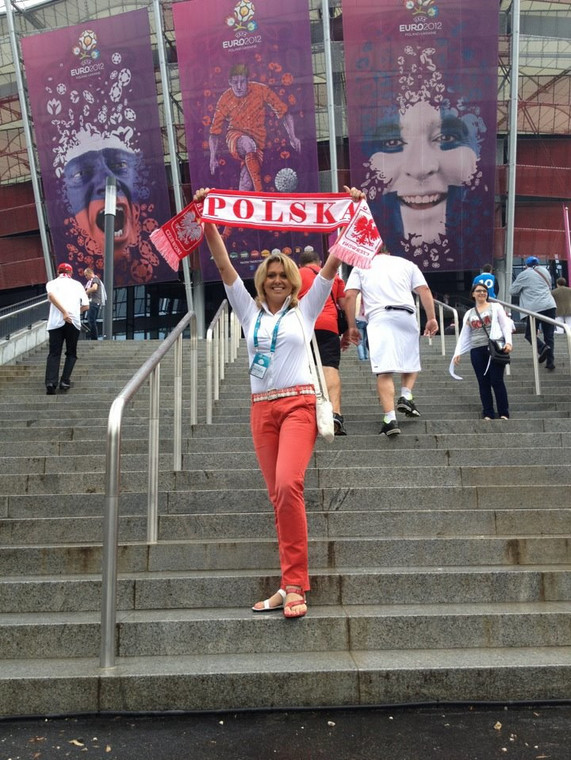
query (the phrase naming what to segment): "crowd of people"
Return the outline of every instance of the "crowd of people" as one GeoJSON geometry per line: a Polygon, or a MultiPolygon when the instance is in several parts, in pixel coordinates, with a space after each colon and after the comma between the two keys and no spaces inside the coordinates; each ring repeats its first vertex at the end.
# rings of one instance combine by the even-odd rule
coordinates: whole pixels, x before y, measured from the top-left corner
{"type": "MultiPolygon", "coordinates": [[[[316,392],[308,354],[309,340],[314,332],[333,413],[335,435],[346,436],[339,369],[342,352],[356,345],[359,359],[369,361],[375,378],[382,415],[379,433],[391,439],[401,433],[397,412],[412,420],[421,416],[413,393],[421,367],[418,298],[426,316],[421,335],[431,338],[438,332],[434,299],[422,271],[414,264],[382,247],[368,268],[353,267],[345,283],[338,273],[342,262],[331,253],[324,262],[310,245],[302,252],[298,266],[289,256],[275,249],[261,262],[254,275],[255,296],[251,295],[231,260],[224,237],[214,223],[204,223],[204,236],[230,302],[243,330],[247,346],[251,392],[250,422],[254,448],[274,511],[281,576],[279,588],[267,598],[252,605],[256,614],[280,609],[288,620],[303,617],[308,610],[306,594],[310,590],[307,523],[304,496],[304,480],[318,434],[316,415],[316,392]],[[347,326],[340,330],[339,311],[345,314],[347,326]],[[395,374],[401,378],[398,393],[395,387],[395,374]]],[[[497,301],[498,283],[488,265],[473,281],[470,294],[475,304],[466,313],[450,367],[453,376],[462,356],[468,352],[478,383],[483,419],[509,419],[510,411],[504,373],[512,348],[513,321],[497,301]]],[[[85,269],[86,286],[74,279],[71,264],[59,264],[57,277],[46,284],[50,308],[48,321],[49,345],[45,382],[48,395],[69,390],[83,312],[87,312],[90,338],[97,341],[97,315],[106,295],[104,285],[91,269],[85,269]],[[63,345],[67,353],[61,377],[59,370],[63,345]]],[[[537,339],[538,359],[553,371],[555,316],[567,325],[571,320],[571,290],[561,278],[552,294],[550,273],[530,256],[523,271],[514,281],[509,292],[520,297],[520,305],[552,320],[540,323],[544,339],[531,335],[528,321],[526,340],[537,339]]],[[[345,187],[355,203],[365,197],[361,189],[345,187]]],[[[193,195],[196,202],[203,202],[210,189],[202,188],[193,195]]]]}

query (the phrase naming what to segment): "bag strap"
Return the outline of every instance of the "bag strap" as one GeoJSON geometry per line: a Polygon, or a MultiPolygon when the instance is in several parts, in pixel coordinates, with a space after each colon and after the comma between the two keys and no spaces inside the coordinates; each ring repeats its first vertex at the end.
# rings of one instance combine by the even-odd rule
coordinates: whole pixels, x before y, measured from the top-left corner
{"type": "Polygon", "coordinates": [[[312,337],[311,345],[305,330],[298,308],[295,308],[295,312],[300,324],[304,338],[312,379],[315,390],[317,396],[322,396],[325,400],[329,401],[329,399],[319,350],[314,333],[312,337]],[[310,347],[313,346],[313,353],[310,347]]]}
{"type": "MultiPolygon", "coordinates": [[[[333,302],[337,310],[342,310],[333,294],[333,287],[335,284],[335,277],[333,280],[332,289],[329,295],[329,296],[333,302]]],[[[314,274],[314,278],[316,278],[318,273],[319,272],[314,269],[313,269],[311,265],[306,265],[309,270],[314,274]]]]}
{"type": "Polygon", "coordinates": [[[533,271],[537,273],[548,286],[549,287],[551,288],[551,284],[546,278],[543,274],[543,273],[538,270],[534,268],[533,271]]]}
{"type": "Polygon", "coordinates": [[[487,336],[488,340],[490,340],[490,336],[488,331],[484,323],[484,321],[478,310],[476,306],[473,307],[480,319],[481,325],[485,332],[487,336]]]}

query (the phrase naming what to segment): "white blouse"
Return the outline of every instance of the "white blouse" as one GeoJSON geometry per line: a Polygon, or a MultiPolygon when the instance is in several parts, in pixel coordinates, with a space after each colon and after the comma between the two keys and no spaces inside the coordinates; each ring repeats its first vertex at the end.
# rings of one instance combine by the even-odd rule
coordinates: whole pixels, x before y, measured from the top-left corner
{"type": "MultiPolygon", "coordinates": [[[[275,348],[268,368],[263,379],[250,375],[251,392],[256,393],[298,385],[312,384],[312,380],[305,341],[300,322],[293,309],[288,309],[290,301],[289,297],[279,312],[272,314],[264,303],[258,333],[258,348],[254,348],[254,330],[260,310],[257,306],[254,299],[246,289],[242,280],[238,277],[231,286],[225,286],[228,299],[243,329],[247,344],[250,366],[257,351],[269,355],[275,326],[280,319],[275,348]]],[[[297,307],[307,336],[310,341],[313,333],[315,321],[323,308],[332,288],[333,280],[327,280],[319,273],[315,278],[310,289],[299,302],[297,307]]]]}

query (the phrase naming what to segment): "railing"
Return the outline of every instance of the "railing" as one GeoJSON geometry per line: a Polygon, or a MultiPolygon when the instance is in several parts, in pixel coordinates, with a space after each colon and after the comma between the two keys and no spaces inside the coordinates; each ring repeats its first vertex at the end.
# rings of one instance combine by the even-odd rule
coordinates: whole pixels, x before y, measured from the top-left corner
{"type": "Polygon", "coordinates": [[[108,418],[106,460],[102,587],[101,635],[100,667],[111,668],[115,662],[115,644],[118,531],[120,480],[121,437],[123,413],[127,403],[131,400],[148,378],[150,387],[149,416],[148,484],[147,516],[147,540],[149,544],[157,542],[158,526],[159,425],[160,395],[160,363],[174,345],[174,385],[173,444],[174,458],[173,469],[179,472],[182,468],[182,338],[184,331],[190,324],[190,425],[197,425],[198,350],[196,316],[194,312],[188,312],[154,353],[135,374],[112,403],[108,418]]]}
{"type": "MultiPolygon", "coordinates": [[[[452,313],[455,335],[457,341],[459,336],[459,322],[458,311],[450,305],[435,299],[434,303],[438,308],[438,318],[441,347],[441,355],[444,356],[446,352],[445,345],[445,335],[444,312],[445,310],[452,313]]],[[[418,295],[415,295],[417,320],[420,328],[420,299],[418,295]]],[[[429,340],[430,345],[432,345],[432,337],[429,340]]]]}
{"type": "Polygon", "coordinates": [[[438,317],[441,346],[441,355],[444,356],[446,352],[445,349],[445,335],[444,314],[444,310],[452,312],[455,336],[457,342],[459,337],[459,318],[457,309],[445,303],[435,299],[434,302],[438,309],[438,317]]]}
{"type": "Polygon", "coordinates": [[[570,364],[570,373],[571,371],[571,327],[567,325],[545,316],[507,302],[497,299],[489,299],[502,305],[509,311],[515,311],[527,315],[530,320],[530,333],[532,338],[531,343],[535,385],[535,391],[536,395],[540,395],[541,391],[540,382],[538,354],[537,349],[537,341],[534,339],[537,333],[537,320],[543,321],[563,329],[567,339],[567,345],[570,364]]]}
{"type": "Polygon", "coordinates": [[[26,328],[31,329],[34,323],[41,321],[47,320],[49,309],[49,302],[45,295],[28,301],[3,308],[0,312],[0,338],[7,340],[16,332],[26,328]]]}
{"type": "Polygon", "coordinates": [[[229,308],[228,302],[224,300],[217,311],[207,330],[206,337],[206,424],[212,424],[213,418],[213,408],[214,402],[219,400],[219,394],[220,384],[225,375],[225,364],[235,361],[240,337],[240,326],[234,314],[229,308]]]}

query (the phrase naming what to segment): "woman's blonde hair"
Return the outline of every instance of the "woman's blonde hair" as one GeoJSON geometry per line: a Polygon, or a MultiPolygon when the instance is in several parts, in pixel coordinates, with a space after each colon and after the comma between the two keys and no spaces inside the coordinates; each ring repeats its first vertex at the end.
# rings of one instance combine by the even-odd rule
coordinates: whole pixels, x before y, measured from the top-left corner
{"type": "Polygon", "coordinates": [[[264,282],[267,276],[269,266],[274,263],[278,263],[283,266],[286,276],[292,287],[290,306],[293,307],[297,306],[299,301],[298,296],[302,283],[298,267],[294,261],[284,254],[280,253],[272,254],[263,261],[257,269],[254,278],[254,283],[257,295],[256,300],[256,304],[260,307],[266,300],[265,294],[263,288],[264,282]]]}

